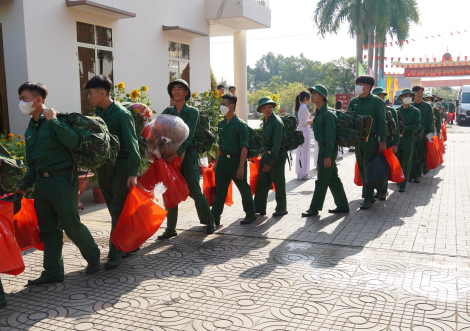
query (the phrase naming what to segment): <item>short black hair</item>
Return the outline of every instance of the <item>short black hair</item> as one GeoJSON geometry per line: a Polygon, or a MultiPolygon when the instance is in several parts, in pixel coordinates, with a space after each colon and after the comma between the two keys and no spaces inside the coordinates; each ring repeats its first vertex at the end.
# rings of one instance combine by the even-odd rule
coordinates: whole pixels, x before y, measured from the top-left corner
{"type": "Polygon", "coordinates": [[[413,92],[416,92],[422,90],[424,91],[424,87],[420,85],[416,85],[418,86],[414,86],[412,89],[413,92]]]}
{"type": "Polygon", "coordinates": [[[336,100],[335,108],[336,110],[340,110],[342,107],[342,101],[338,100],[337,102],[336,100]]]}
{"type": "Polygon", "coordinates": [[[226,89],[225,88],[225,86],[221,84],[220,83],[217,87],[217,91],[218,90],[222,88],[226,89]]]}
{"type": "Polygon", "coordinates": [[[372,87],[375,86],[375,81],[374,77],[367,75],[362,75],[357,78],[355,84],[356,82],[356,85],[360,83],[361,84],[363,84],[370,85],[372,89],[372,87]]]}
{"type": "Polygon", "coordinates": [[[25,82],[19,87],[18,91],[18,95],[22,95],[20,94],[25,90],[27,90],[33,94],[40,96],[43,100],[43,105],[48,95],[48,91],[46,87],[46,86],[41,83],[37,82],[25,82]]]}
{"type": "Polygon", "coordinates": [[[230,85],[229,90],[233,88],[235,91],[236,89],[236,87],[235,86],[231,86],[230,85]]]}
{"type": "Polygon", "coordinates": [[[230,104],[234,104],[235,108],[236,108],[237,101],[237,97],[234,95],[230,93],[226,93],[228,94],[224,94],[221,98],[222,99],[227,99],[229,103],[230,104]]]}
{"type": "Polygon", "coordinates": [[[84,88],[87,90],[90,89],[97,89],[101,88],[105,90],[108,96],[113,87],[113,84],[111,80],[106,76],[101,75],[97,75],[93,77],[85,84],[84,88]]]}

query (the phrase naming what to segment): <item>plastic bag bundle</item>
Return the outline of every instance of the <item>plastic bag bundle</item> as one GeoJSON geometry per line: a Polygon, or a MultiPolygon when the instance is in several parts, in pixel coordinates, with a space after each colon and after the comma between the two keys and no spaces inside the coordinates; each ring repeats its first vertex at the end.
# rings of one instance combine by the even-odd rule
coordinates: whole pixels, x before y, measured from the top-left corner
{"type": "Polygon", "coordinates": [[[163,209],[150,197],[150,193],[144,191],[136,187],[133,187],[127,197],[123,210],[116,226],[111,236],[111,240],[117,248],[125,252],[129,252],[137,249],[150,237],[158,231],[166,216],[167,212],[163,209]]]}
{"type": "Polygon", "coordinates": [[[390,166],[386,158],[383,153],[378,153],[368,164],[365,169],[365,182],[370,186],[378,190],[379,191],[384,188],[387,183],[390,176],[390,166]]]}
{"type": "Polygon", "coordinates": [[[169,164],[163,159],[156,159],[143,176],[139,179],[139,183],[147,190],[153,190],[157,183],[162,183],[168,189],[162,194],[165,208],[171,209],[177,206],[181,202],[186,200],[190,192],[187,184],[184,178],[179,171],[181,166],[182,158],[178,157],[173,163],[169,164]]]}
{"type": "Polygon", "coordinates": [[[15,276],[23,272],[25,268],[21,253],[14,235],[13,216],[13,203],[4,201],[0,201],[0,273],[4,273],[15,276]]]}
{"type": "Polygon", "coordinates": [[[153,162],[155,158],[165,158],[176,153],[179,148],[188,137],[189,135],[189,128],[182,119],[176,116],[165,114],[159,116],[149,124],[150,130],[147,139],[149,143],[146,152],[146,158],[151,162],[153,162]]]}

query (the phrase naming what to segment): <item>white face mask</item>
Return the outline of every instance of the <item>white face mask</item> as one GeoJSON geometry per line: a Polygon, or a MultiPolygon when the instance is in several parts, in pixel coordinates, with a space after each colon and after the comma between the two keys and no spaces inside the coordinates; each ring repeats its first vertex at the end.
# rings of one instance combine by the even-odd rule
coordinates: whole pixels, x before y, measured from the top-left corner
{"type": "Polygon", "coordinates": [[[406,104],[411,104],[412,100],[412,98],[410,97],[407,97],[403,98],[403,103],[406,104]]]}
{"type": "Polygon", "coordinates": [[[432,101],[426,101],[426,103],[430,104],[431,105],[432,105],[432,101]]]}
{"type": "Polygon", "coordinates": [[[356,85],[355,88],[356,93],[358,94],[362,94],[363,90],[364,87],[361,85],[356,85]]]}
{"type": "Polygon", "coordinates": [[[221,105],[220,108],[221,113],[225,116],[229,111],[229,108],[225,106],[221,105]]]}
{"type": "Polygon", "coordinates": [[[36,109],[32,107],[32,105],[35,101],[37,98],[36,99],[30,102],[20,101],[19,106],[20,110],[26,115],[29,115],[36,109]]]}

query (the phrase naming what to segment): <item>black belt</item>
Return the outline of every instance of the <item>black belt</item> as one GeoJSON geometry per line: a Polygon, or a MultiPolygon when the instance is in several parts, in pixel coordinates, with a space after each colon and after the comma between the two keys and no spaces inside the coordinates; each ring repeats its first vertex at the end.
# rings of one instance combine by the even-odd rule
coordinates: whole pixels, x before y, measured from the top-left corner
{"type": "Polygon", "coordinates": [[[318,142],[318,145],[321,146],[326,146],[326,142],[318,142]]]}
{"type": "Polygon", "coordinates": [[[376,134],[370,134],[369,137],[377,137],[380,135],[376,134]]]}
{"type": "Polygon", "coordinates": [[[403,137],[410,136],[414,136],[414,133],[410,133],[406,134],[403,134],[403,137]]]}
{"type": "Polygon", "coordinates": [[[186,149],[185,152],[190,153],[188,152],[197,151],[197,147],[190,147],[186,149]]]}
{"type": "Polygon", "coordinates": [[[232,158],[236,157],[240,157],[241,154],[232,154],[228,155],[223,155],[224,157],[229,159],[232,158]]]}
{"type": "Polygon", "coordinates": [[[40,170],[38,170],[38,174],[42,176],[43,177],[47,178],[59,176],[63,176],[72,172],[73,172],[74,168],[74,166],[70,166],[72,167],[65,168],[50,172],[43,172],[40,170]]]}

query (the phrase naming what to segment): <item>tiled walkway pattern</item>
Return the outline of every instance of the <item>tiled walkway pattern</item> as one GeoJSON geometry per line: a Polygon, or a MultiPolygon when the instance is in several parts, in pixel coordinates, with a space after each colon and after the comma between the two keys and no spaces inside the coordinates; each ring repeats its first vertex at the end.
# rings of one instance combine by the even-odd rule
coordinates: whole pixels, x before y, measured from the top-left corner
{"type": "MultiPolygon", "coordinates": [[[[414,330],[470,330],[470,223],[469,179],[466,174],[470,159],[469,128],[450,126],[444,165],[424,176],[420,184],[409,184],[405,193],[398,193],[396,185],[391,185],[390,198],[384,202],[377,201],[371,210],[360,211],[361,189],[353,184],[354,153],[346,153],[338,168],[350,203],[351,213],[347,215],[331,215],[326,211],[335,205],[329,193],[320,217],[305,219],[299,215],[308,208],[314,188],[314,181],[296,181],[294,171],[287,170],[289,214],[281,219],[268,217],[274,210],[274,193],[270,194],[268,214],[250,225],[240,226],[239,221],[244,217],[239,194],[234,192],[235,205],[225,208],[221,227],[214,235],[206,236],[204,227],[199,226],[191,198],[180,207],[179,235],[169,241],[156,242],[154,237],[148,240],[141,250],[113,271],[101,270],[93,276],[86,276],[83,270],[86,264],[73,244],[66,239],[64,254],[67,275],[64,283],[30,288],[23,287],[27,280],[37,277],[42,269],[42,253],[34,250],[25,252],[26,271],[17,277],[1,275],[7,293],[8,307],[0,311],[0,330],[292,330],[414,330]]],[[[82,199],[85,204],[82,220],[91,230],[102,251],[103,262],[107,252],[110,223],[107,209],[92,203],[91,193],[87,192],[82,199]]]]}

